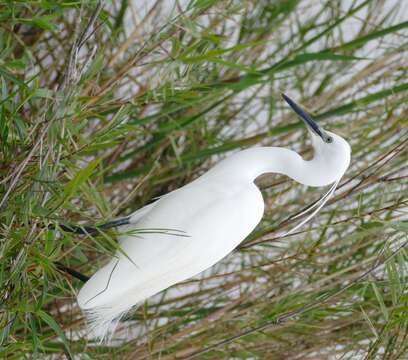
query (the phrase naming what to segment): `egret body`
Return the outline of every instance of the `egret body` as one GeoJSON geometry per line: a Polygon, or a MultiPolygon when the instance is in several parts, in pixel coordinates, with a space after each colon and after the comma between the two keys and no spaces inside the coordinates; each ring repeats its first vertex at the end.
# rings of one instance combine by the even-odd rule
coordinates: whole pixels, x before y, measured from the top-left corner
{"type": "Polygon", "coordinates": [[[310,132],[314,149],[314,158],[306,162],[299,154],[286,148],[274,147],[254,147],[236,153],[219,163],[203,175],[192,182],[163,196],[154,202],[138,210],[129,217],[127,224],[118,229],[122,234],[119,239],[121,249],[109,263],[97,271],[84,285],[78,295],[78,303],[87,315],[91,329],[96,336],[103,338],[114,329],[120,318],[135,306],[151,296],[177,283],[196,275],[217,263],[237,247],[254,229],[261,220],[264,210],[263,196],[253,181],[259,176],[266,173],[281,173],[304,185],[317,187],[329,185],[339,180],[349,166],[350,158],[350,148],[347,142],[338,135],[325,131],[313,121],[312,117],[285,95],[284,98],[305,123],[310,132]],[[128,232],[133,229],[167,229],[156,233],[152,232],[133,235],[128,232]]]}

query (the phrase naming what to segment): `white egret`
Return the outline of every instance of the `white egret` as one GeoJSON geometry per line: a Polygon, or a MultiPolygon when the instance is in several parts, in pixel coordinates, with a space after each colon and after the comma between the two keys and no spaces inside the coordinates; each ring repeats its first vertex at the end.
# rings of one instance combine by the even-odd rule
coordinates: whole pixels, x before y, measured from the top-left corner
{"type": "MultiPolygon", "coordinates": [[[[116,221],[122,234],[119,238],[119,243],[122,250],[87,281],[81,289],[77,297],[79,305],[86,314],[90,328],[95,335],[102,339],[113,332],[120,318],[144,300],[173,285],[196,275],[214,265],[235,249],[254,229],[261,220],[264,210],[264,202],[260,191],[253,182],[257,177],[266,173],[281,173],[304,185],[316,187],[337,183],[349,166],[350,158],[350,146],[342,137],[322,129],[308,113],[283,94],[286,101],[305,123],[311,135],[315,155],[312,160],[307,161],[294,151],[278,147],[254,147],[236,153],[220,162],[206,173],[192,182],[163,196],[154,202],[138,210],[124,220],[116,221]],[[172,229],[172,230],[131,235],[128,230],[137,229],[159,229],[172,229]],[[178,236],[173,231],[180,231],[186,236],[178,236]]],[[[320,209],[334,190],[334,185],[326,196],[322,200],[312,216],[320,209]]]]}

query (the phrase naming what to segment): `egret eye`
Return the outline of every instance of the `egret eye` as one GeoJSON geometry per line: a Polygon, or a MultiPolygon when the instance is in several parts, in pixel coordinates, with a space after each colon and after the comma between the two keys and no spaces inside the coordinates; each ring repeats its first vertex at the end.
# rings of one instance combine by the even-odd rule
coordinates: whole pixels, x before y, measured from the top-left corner
{"type": "Polygon", "coordinates": [[[327,142],[325,143],[332,143],[333,142],[333,138],[331,136],[327,136],[325,141],[327,142]]]}

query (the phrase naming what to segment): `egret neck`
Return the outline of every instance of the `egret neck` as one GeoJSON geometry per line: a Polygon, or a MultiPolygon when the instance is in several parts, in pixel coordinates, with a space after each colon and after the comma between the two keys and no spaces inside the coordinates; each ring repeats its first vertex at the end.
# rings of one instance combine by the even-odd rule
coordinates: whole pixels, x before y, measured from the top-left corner
{"type": "Polygon", "coordinates": [[[331,161],[317,152],[312,160],[305,160],[297,153],[289,149],[278,147],[257,147],[247,149],[236,153],[222,161],[209,171],[202,177],[216,177],[220,179],[224,182],[239,181],[253,181],[259,176],[266,173],[277,173],[286,175],[296,181],[305,185],[316,187],[328,185],[336,181],[342,173],[337,167],[334,169],[331,161]]]}

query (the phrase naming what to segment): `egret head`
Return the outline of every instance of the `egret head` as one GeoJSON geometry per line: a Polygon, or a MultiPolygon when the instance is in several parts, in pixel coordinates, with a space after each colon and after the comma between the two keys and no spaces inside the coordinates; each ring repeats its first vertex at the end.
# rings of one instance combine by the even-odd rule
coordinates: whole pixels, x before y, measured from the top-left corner
{"type": "Polygon", "coordinates": [[[313,147],[315,151],[314,159],[320,164],[324,164],[324,168],[320,169],[322,182],[326,182],[328,184],[340,178],[344,173],[350,164],[351,148],[347,141],[340,136],[331,132],[325,130],[317,124],[310,114],[298,105],[286,95],[282,94],[283,98],[304,122],[311,135],[313,147]]]}

